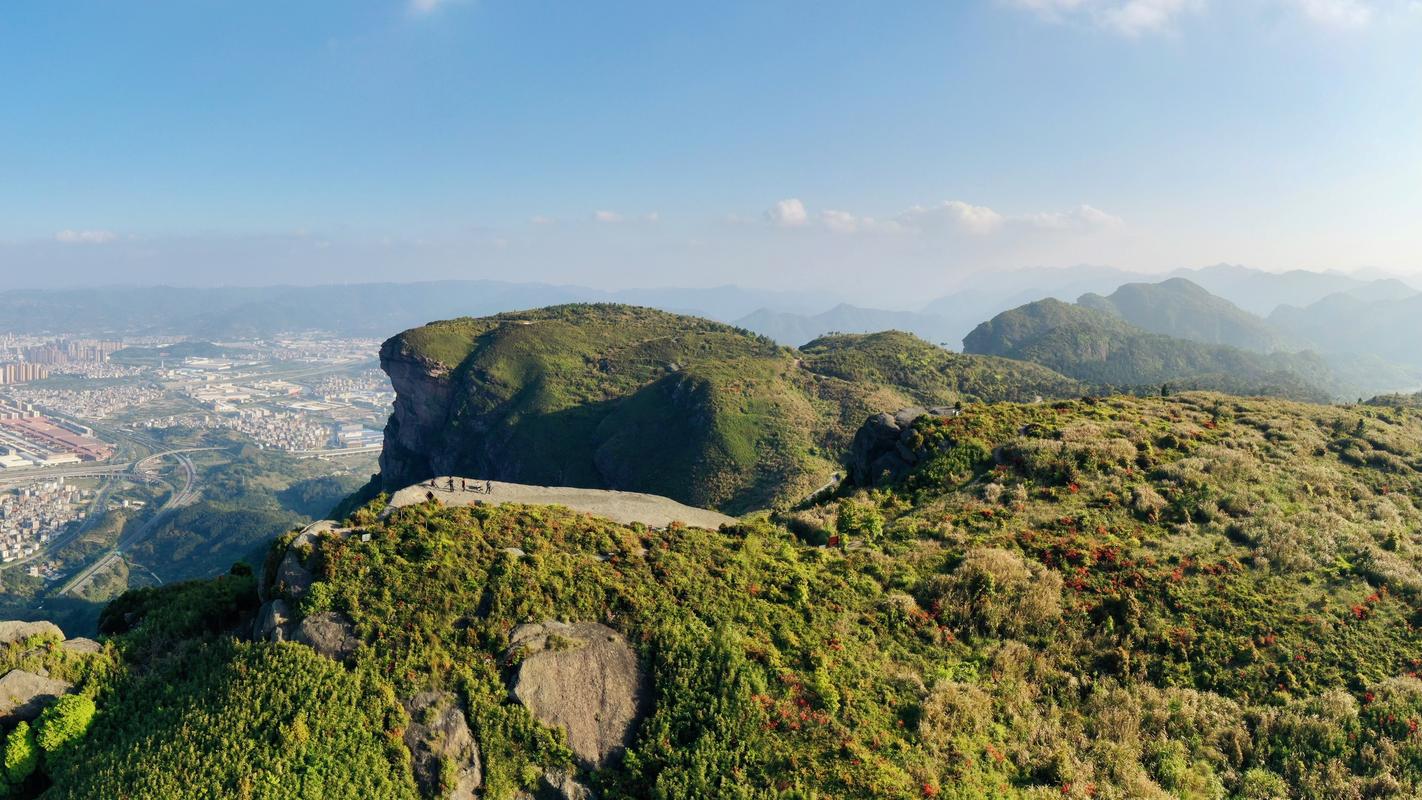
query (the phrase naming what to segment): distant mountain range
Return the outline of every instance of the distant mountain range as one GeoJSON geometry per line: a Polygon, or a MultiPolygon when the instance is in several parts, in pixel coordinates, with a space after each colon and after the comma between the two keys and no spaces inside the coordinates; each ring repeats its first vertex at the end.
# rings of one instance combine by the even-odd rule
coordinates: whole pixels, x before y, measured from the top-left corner
{"type": "Polygon", "coordinates": [[[1005,311],[979,326],[964,340],[964,352],[1029,360],[1082,381],[1124,388],[1166,384],[1247,394],[1269,394],[1302,398],[1340,398],[1415,387],[1422,381],[1422,372],[1407,363],[1395,363],[1361,346],[1353,352],[1314,346],[1307,337],[1294,335],[1181,277],[1154,284],[1125,284],[1109,295],[1084,294],[1075,305],[1048,298],[1005,311]]]}
{"type": "MultiPolygon", "coordinates": [[[[1109,295],[1125,285],[1147,285],[1166,279],[1183,278],[1203,292],[1235,306],[1236,323],[1226,323],[1219,335],[1230,336],[1231,327],[1241,336],[1244,328],[1257,327],[1262,319],[1251,322],[1239,314],[1261,317],[1283,306],[1306,306],[1342,292],[1353,298],[1386,298],[1417,292],[1396,279],[1368,280],[1341,274],[1297,271],[1273,273],[1231,265],[1219,265],[1197,269],[1179,270],[1164,276],[1103,267],[1081,266],[1063,269],[1037,268],[976,275],[958,291],[929,301],[919,311],[896,311],[841,305],[816,314],[767,307],[734,321],[739,325],[791,345],[800,345],[821,334],[832,332],[857,333],[892,328],[909,332],[926,339],[955,346],[982,321],[1004,311],[1048,297],[1071,303],[1086,294],[1109,295]]],[[[1267,333],[1256,330],[1254,343],[1224,342],[1249,349],[1298,349],[1310,345],[1311,340],[1300,341],[1277,328],[1267,333]]],[[[1148,298],[1122,296],[1117,298],[1126,308],[1116,310],[1126,314],[1131,307],[1150,302],[1148,298]]]]}
{"type": "Polygon", "coordinates": [[[790,291],[770,291],[731,286],[703,288],[653,288],[606,291],[580,286],[486,280],[298,286],[199,288],[111,286],[68,290],[0,290],[0,332],[173,335],[216,340],[318,330],[345,335],[383,336],[433,320],[574,302],[611,302],[647,306],[736,324],[795,346],[829,332],[864,333],[893,328],[955,347],[977,324],[1002,311],[1051,296],[1069,302],[1086,293],[1109,294],[1124,284],[1158,281],[1164,277],[1182,277],[1251,313],[1265,316],[1281,306],[1304,308],[1340,292],[1362,302],[1380,302],[1416,292],[1394,280],[1365,280],[1340,274],[1303,272],[1271,273],[1235,266],[1222,265],[1161,276],[1103,267],[1040,268],[973,274],[953,293],[926,301],[919,310],[885,310],[849,303],[826,286],[790,291]]]}
{"type": "Polygon", "coordinates": [[[778,292],[735,287],[600,290],[576,286],[478,280],[247,288],[104,287],[70,290],[0,290],[0,332],[106,335],[173,335],[215,340],[268,336],[280,333],[318,330],[337,334],[380,337],[434,320],[577,302],[613,302],[647,306],[729,322],[764,306],[804,313],[826,308],[838,301],[834,295],[819,291],[778,292]]]}
{"type": "MultiPolygon", "coordinates": [[[[602,290],[574,286],[494,281],[466,281],[247,288],[101,287],[81,290],[0,292],[0,332],[94,335],[169,335],[216,342],[312,331],[377,338],[436,319],[586,302],[638,305],[730,323],[795,347],[829,334],[863,334],[896,329],[951,349],[988,319],[1048,298],[1097,312],[1127,325],[1125,337],[1144,332],[1180,342],[1150,341],[1179,359],[1186,350],[1179,342],[1239,349],[1222,361],[1199,350],[1174,367],[1136,365],[1144,370],[1130,384],[1147,384],[1161,376],[1198,377],[1200,369],[1224,368],[1231,380],[1207,383],[1218,388],[1275,384],[1285,374],[1303,378],[1305,385],[1330,396],[1415,389],[1422,384],[1422,351],[1413,345],[1422,338],[1422,295],[1401,281],[1307,272],[1269,273],[1237,266],[1221,265],[1179,272],[1164,280],[1113,268],[1028,269],[976,275],[957,292],[928,301],[919,311],[876,309],[846,303],[826,289],[786,292],[735,287],[602,290]],[[1283,358],[1303,351],[1318,353],[1307,358],[1283,358]]],[[[1078,379],[1125,384],[1121,367],[1071,367],[1049,360],[1044,362],[1078,379]]],[[[1286,386],[1287,394],[1308,394],[1286,386]]]]}

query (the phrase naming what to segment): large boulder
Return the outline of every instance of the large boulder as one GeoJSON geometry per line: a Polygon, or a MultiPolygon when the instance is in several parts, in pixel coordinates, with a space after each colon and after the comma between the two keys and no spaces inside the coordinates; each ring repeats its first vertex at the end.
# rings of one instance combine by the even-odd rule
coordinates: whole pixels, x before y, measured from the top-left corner
{"type": "Polygon", "coordinates": [[[573,624],[549,621],[518,626],[512,633],[508,657],[512,666],[511,694],[545,724],[565,729],[569,745],[581,766],[590,769],[603,768],[622,754],[645,707],[645,678],[633,650],[618,632],[602,624],[585,622],[573,624]]]}
{"type": "Polygon", "coordinates": [[[260,599],[267,600],[277,597],[284,597],[293,601],[300,601],[316,578],[306,562],[321,536],[336,529],[335,523],[327,520],[321,520],[307,526],[290,542],[278,565],[270,587],[264,582],[259,587],[260,599]]]}
{"type": "Polygon", "coordinates": [[[412,766],[416,780],[429,796],[439,796],[449,800],[473,800],[482,781],[482,771],[479,749],[455,695],[448,692],[423,692],[401,702],[412,720],[404,731],[403,739],[412,756],[412,766]],[[440,794],[444,764],[452,766],[452,786],[447,786],[448,794],[440,794]]]}
{"type": "Polygon", "coordinates": [[[96,654],[102,651],[102,645],[95,640],[84,637],[78,637],[64,640],[61,646],[68,652],[83,655],[91,655],[96,654]]]}
{"type": "Polygon", "coordinates": [[[37,718],[42,710],[72,688],[70,683],[23,670],[15,669],[0,677],[0,721],[11,723],[22,720],[28,721],[37,718]]]}
{"type": "Polygon", "coordinates": [[[916,420],[923,416],[952,417],[959,413],[955,408],[939,407],[928,409],[909,407],[892,414],[882,413],[870,417],[855,434],[847,460],[849,479],[852,484],[859,486],[871,486],[886,480],[896,479],[908,473],[920,461],[920,454],[908,444],[916,420]]]}
{"type": "Polygon", "coordinates": [[[293,641],[308,645],[324,656],[343,663],[350,661],[354,655],[358,642],[352,623],[343,615],[338,612],[328,611],[310,615],[301,621],[291,637],[293,641]]]}
{"type": "Polygon", "coordinates": [[[278,598],[268,601],[262,605],[258,612],[254,624],[253,637],[254,641],[282,642],[287,639],[292,616],[289,606],[286,601],[278,598]]]}
{"type": "Polygon", "coordinates": [[[0,644],[9,644],[22,641],[37,636],[47,636],[62,640],[66,637],[63,632],[55,623],[44,621],[20,621],[0,621],[0,644]]]}
{"type": "Polygon", "coordinates": [[[540,782],[540,789],[536,796],[537,800],[593,800],[596,796],[592,790],[577,780],[567,772],[559,770],[555,771],[550,770],[545,772],[540,782]]]}
{"type": "Polygon", "coordinates": [[[596,794],[572,775],[563,770],[546,770],[541,777],[536,792],[530,793],[521,791],[514,795],[515,800],[595,800],[596,794]]]}

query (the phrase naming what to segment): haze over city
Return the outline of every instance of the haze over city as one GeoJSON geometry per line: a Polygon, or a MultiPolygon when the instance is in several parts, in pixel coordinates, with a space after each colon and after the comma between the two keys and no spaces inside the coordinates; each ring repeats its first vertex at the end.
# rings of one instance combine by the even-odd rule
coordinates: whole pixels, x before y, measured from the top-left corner
{"type": "Polygon", "coordinates": [[[1408,275],[1422,269],[1422,4],[1411,0],[1024,0],[850,4],[732,2],[701,6],[652,2],[558,3],[487,0],[292,3],[276,14],[258,3],[8,3],[0,18],[0,280],[8,289],[115,284],[206,286],[478,278],[532,280],[606,287],[740,285],[784,289],[808,286],[896,307],[957,287],[974,271],[1095,264],[1148,273],[1229,261],[1271,271],[1300,268],[1408,275]]]}

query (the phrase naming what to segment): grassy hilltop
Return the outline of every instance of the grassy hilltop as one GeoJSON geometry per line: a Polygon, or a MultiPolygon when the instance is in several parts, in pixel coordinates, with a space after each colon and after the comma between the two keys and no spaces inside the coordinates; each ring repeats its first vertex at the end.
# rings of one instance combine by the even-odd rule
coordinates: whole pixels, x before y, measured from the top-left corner
{"type": "Polygon", "coordinates": [[[1023,400],[1080,393],[1080,385],[1037,365],[953,354],[903,333],[824,337],[799,352],[740,329],[700,319],[629,306],[575,305],[439,322],[402,333],[385,344],[382,360],[408,403],[397,403],[382,464],[385,489],[396,488],[436,474],[459,473],[521,482],[644,491],[735,513],[794,502],[830,477],[855,430],[868,414],[915,404],[944,404],[964,400],[1023,400]],[[415,408],[414,398],[444,393],[449,397],[430,408],[415,408]]]}
{"type": "Polygon", "coordinates": [[[550,508],[411,506],[379,521],[380,500],[353,515],[364,536],[322,539],[306,559],[320,581],[295,610],[298,617],[336,609],[353,621],[359,641],[352,670],[332,669],[299,644],[233,644],[223,631],[252,612],[250,575],[127,595],[105,615],[125,668],[93,689],[100,709],[92,730],[56,768],[50,796],[416,797],[399,734],[407,720],[392,699],[432,687],[457,693],[484,756],[484,797],[506,800],[534,787],[545,768],[572,768],[564,738],[509,700],[502,657],[514,625],[544,618],[609,622],[629,638],[652,682],[651,706],[621,762],[581,778],[606,798],[1406,798],[1422,792],[1422,615],[1422,413],[1410,408],[1318,406],[1206,394],[1030,404],[971,404],[957,419],[919,418],[904,441],[922,458],[904,478],[720,531],[646,530],[550,508]]]}

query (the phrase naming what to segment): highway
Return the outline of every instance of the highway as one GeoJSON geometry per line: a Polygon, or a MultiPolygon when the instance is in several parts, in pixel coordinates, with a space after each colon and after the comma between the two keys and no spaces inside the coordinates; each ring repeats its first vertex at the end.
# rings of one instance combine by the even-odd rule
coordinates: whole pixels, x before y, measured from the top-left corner
{"type": "Polygon", "coordinates": [[[187,453],[222,448],[186,448],[151,455],[132,463],[134,474],[146,474],[144,468],[156,460],[167,457],[175,458],[183,472],[183,485],[171,494],[165,503],[141,526],[134,532],[122,535],[114,548],[93,563],[80,570],[54,592],[55,595],[63,595],[82,587],[95,575],[107,568],[117,559],[121,559],[125,549],[130,548],[146,539],[172,512],[195,501],[200,494],[196,468],[187,453]]]}

